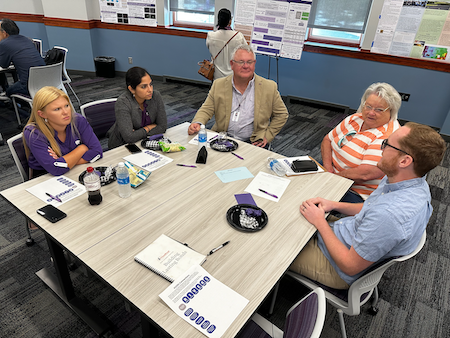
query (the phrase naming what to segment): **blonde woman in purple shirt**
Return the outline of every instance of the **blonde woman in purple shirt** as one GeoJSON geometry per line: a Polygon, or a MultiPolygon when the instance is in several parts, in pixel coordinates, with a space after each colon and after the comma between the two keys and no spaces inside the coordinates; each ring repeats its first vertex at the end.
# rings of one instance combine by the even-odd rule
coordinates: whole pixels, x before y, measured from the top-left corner
{"type": "Polygon", "coordinates": [[[47,172],[56,176],[63,175],[76,165],[94,162],[102,157],[103,152],[99,141],[88,122],[83,116],[73,112],[72,106],[66,93],[54,87],[47,86],[40,89],[34,97],[31,115],[23,131],[24,139],[24,144],[29,166],[33,170],[31,177],[35,177],[47,172]]]}

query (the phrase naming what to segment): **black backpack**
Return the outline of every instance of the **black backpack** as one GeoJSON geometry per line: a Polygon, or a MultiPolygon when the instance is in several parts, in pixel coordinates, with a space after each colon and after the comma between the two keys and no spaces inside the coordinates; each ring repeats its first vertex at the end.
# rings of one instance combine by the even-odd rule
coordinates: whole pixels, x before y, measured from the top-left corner
{"type": "Polygon", "coordinates": [[[48,51],[47,52],[44,61],[46,65],[57,64],[55,63],[63,62],[64,58],[64,51],[60,49],[54,48],[53,48],[48,51]]]}

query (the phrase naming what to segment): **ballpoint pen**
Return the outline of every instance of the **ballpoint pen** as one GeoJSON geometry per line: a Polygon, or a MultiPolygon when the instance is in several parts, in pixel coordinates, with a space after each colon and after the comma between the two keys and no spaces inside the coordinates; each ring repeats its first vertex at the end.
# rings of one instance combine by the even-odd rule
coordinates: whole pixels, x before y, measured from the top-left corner
{"type": "Polygon", "coordinates": [[[51,195],[50,193],[45,193],[46,195],[55,200],[61,203],[62,201],[59,197],[51,195]]]}
{"type": "Polygon", "coordinates": [[[228,241],[219,246],[213,249],[209,252],[208,256],[212,254],[222,248],[230,242],[231,241],[228,241]]]}
{"type": "Polygon", "coordinates": [[[261,189],[258,190],[270,196],[278,199],[278,196],[277,196],[266,191],[261,189]]]}
{"type": "Polygon", "coordinates": [[[238,155],[233,152],[230,153],[242,160],[244,160],[244,158],[238,155]]]}
{"type": "Polygon", "coordinates": [[[215,135],[215,136],[211,138],[208,142],[210,142],[218,137],[220,135],[215,135]]]}
{"type": "Polygon", "coordinates": [[[196,166],[195,165],[191,165],[177,164],[177,166],[181,166],[186,167],[196,168],[196,166]]]}

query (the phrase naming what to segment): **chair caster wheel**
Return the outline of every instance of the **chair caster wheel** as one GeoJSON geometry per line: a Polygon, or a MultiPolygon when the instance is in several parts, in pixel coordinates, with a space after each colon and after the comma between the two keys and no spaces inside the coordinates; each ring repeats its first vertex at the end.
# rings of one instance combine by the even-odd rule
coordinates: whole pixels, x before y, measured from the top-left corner
{"type": "Polygon", "coordinates": [[[30,238],[26,240],[26,244],[28,247],[32,246],[35,242],[33,238],[30,238]]]}
{"type": "Polygon", "coordinates": [[[369,313],[370,314],[374,316],[378,313],[379,309],[377,307],[371,306],[368,311],[369,313]]]}

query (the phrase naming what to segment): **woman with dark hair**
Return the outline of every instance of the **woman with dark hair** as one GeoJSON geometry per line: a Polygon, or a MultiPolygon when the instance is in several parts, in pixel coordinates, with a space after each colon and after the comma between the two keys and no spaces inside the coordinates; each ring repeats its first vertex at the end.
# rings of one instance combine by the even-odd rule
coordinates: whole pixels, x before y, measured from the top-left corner
{"type": "Polygon", "coordinates": [[[159,92],[153,90],[153,85],[151,77],[146,70],[140,67],[133,67],[128,70],[126,74],[126,82],[127,90],[116,100],[115,109],[116,121],[109,131],[108,148],[111,149],[127,143],[134,143],[147,137],[152,135],[165,133],[167,126],[167,119],[164,104],[161,96],[159,92]]]}
{"type": "Polygon", "coordinates": [[[218,78],[225,77],[232,74],[230,62],[232,53],[237,46],[247,43],[242,33],[232,30],[230,26],[232,20],[231,13],[227,8],[222,8],[218,13],[218,17],[217,30],[208,32],[206,42],[208,48],[213,59],[218,55],[214,62],[215,69],[214,74],[214,80],[218,78]],[[223,50],[217,55],[217,54],[223,47],[223,50]]]}

